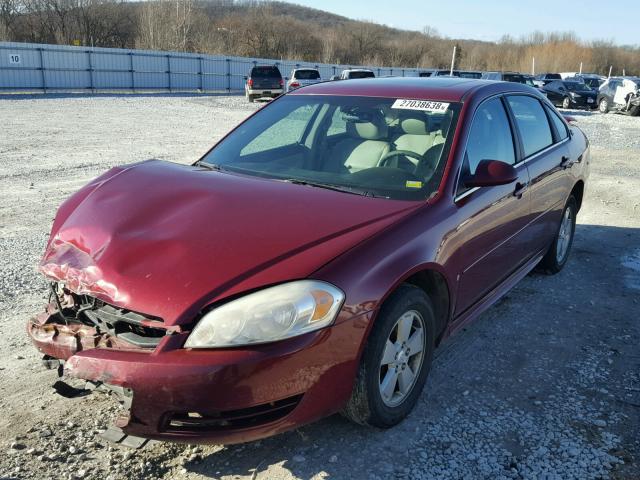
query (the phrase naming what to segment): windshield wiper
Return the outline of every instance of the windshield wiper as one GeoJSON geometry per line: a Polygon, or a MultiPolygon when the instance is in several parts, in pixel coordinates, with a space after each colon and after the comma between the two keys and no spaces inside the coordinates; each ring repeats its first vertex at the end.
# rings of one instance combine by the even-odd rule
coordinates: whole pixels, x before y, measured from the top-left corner
{"type": "Polygon", "coordinates": [[[199,166],[210,170],[217,171],[223,171],[226,169],[225,168],[218,164],[216,164],[208,163],[203,161],[199,161],[194,165],[199,166]]]}
{"type": "Polygon", "coordinates": [[[282,181],[293,184],[310,186],[320,188],[351,194],[370,197],[376,196],[370,192],[364,190],[352,188],[344,186],[314,182],[300,179],[290,178],[292,179],[283,179],[282,181]]]}

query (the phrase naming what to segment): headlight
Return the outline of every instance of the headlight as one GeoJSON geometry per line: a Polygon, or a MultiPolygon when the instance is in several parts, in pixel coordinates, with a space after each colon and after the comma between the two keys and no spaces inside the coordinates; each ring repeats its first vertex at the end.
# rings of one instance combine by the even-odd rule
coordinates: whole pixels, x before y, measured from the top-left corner
{"type": "Polygon", "coordinates": [[[570,95],[574,98],[581,98],[581,95],[576,93],[571,92],[570,95]]]}
{"type": "Polygon", "coordinates": [[[187,339],[184,348],[211,348],[236,346],[270,342],[292,337],[328,326],[333,322],[345,298],[344,293],[335,287],[325,282],[309,280],[301,280],[267,288],[221,305],[203,316],[187,339]]]}

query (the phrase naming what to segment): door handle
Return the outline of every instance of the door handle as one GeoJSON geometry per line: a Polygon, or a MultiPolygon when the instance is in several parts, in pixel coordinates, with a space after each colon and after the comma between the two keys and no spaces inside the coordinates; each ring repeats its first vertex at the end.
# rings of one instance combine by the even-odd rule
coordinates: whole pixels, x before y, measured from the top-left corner
{"type": "Polygon", "coordinates": [[[526,182],[517,182],[516,185],[513,195],[517,197],[517,198],[521,198],[524,193],[528,188],[530,183],[526,182]]]}
{"type": "Polygon", "coordinates": [[[561,168],[566,169],[570,168],[575,162],[571,161],[571,159],[567,156],[562,156],[560,166],[561,168]]]}

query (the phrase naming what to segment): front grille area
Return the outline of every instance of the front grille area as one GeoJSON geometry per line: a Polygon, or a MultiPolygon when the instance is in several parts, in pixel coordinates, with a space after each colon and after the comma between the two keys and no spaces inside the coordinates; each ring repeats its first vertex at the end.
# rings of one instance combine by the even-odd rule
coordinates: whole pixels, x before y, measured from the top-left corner
{"type": "Polygon", "coordinates": [[[293,411],[300,402],[304,395],[298,395],[292,397],[249,408],[219,412],[212,414],[203,414],[196,412],[190,412],[174,413],[170,415],[165,424],[164,431],[179,433],[200,433],[249,428],[271,423],[284,417],[293,411]]]}
{"type": "Polygon", "coordinates": [[[155,348],[166,333],[162,319],[111,305],[95,297],[73,293],[60,284],[51,284],[51,304],[54,314],[48,319],[47,324],[68,326],[72,330],[79,331],[91,326],[96,345],[108,348],[113,342],[116,347],[125,342],[137,348],[155,348]]]}
{"type": "Polygon", "coordinates": [[[80,309],[83,315],[89,319],[98,329],[105,331],[114,336],[142,348],[153,348],[158,345],[161,339],[166,333],[165,329],[159,328],[162,324],[161,320],[150,317],[124,309],[118,308],[98,300],[93,302],[91,308],[84,309],[80,309]],[[149,323],[156,323],[158,327],[149,326],[149,323]]]}

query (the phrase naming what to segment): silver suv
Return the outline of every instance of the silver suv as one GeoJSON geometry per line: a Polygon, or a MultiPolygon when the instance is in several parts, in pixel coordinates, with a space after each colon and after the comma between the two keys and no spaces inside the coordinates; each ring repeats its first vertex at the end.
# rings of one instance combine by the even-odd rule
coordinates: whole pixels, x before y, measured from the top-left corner
{"type": "Polygon", "coordinates": [[[346,69],[341,72],[340,76],[340,80],[354,79],[369,78],[374,78],[375,76],[374,72],[369,69],[346,69]]]}
{"type": "Polygon", "coordinates": [[[313,84],[321,81],[320,73],[317,69],[309,68],[298,68],[291,71],[290,77],[287,83],[287,92],[304,86],[313,84]]]}

